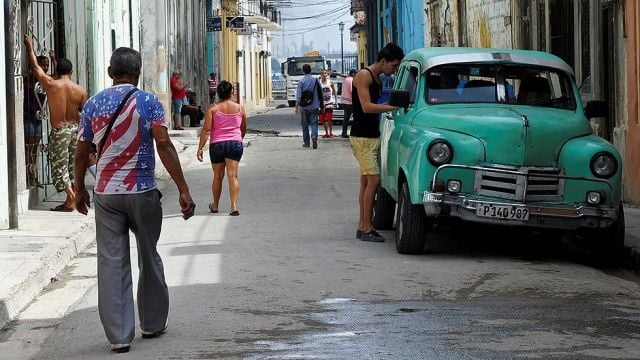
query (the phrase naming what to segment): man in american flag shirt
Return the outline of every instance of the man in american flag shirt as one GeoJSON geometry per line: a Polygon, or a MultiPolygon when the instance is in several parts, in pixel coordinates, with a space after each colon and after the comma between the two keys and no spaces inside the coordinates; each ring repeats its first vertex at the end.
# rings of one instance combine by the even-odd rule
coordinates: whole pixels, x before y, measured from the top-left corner
{"type": "Polygon", "coordinates": [[[162,225],[161,194],[157,188],[154,173],[155,167],[154,140],[161,161],[176,184],[180,193],[179,202],[184,220],[192,216],[195,208],[178,159],[177,153],[169,137],[163,108],[157,96],[135,88],[138,82],[142,65],[140,53],[130,48],[117,48],[112,55],[108,72],[113,81],[113,86],[97,94],[88,100],[84,107],[78,131],[75,167],[76,210],[86,215],[90,200],[84,182],[88,157],[94,143],[98,146],[97,174],[94,195],[98,268],[98,306],[101,321],[112,349],[117,352],[128,352],[135,333],[135,321],[129,249],[129,230],[135,233],[139,260],[138,310],[143,339],[161,335],[166,330],[169,298],[162,261],[156,249],[162,225]],[[116,117],[111,130],[107,133],[108,126],[121,103],[121,110],[116,117]]]}

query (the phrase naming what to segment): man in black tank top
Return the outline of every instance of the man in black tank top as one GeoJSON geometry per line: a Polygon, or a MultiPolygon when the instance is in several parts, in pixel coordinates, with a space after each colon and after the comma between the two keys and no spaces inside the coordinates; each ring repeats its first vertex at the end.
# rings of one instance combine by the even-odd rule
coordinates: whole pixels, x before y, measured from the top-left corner
{"type": "Polygon", "coordinates": [[[396,108],[386,104],[377,104],[381,91],[380,74],[390,75],[396,72],[400,63],[404,56],[403,50],[395,44],[389,43],[380,51],[376,62],[358,72],[355,76],[353,82],[352,94],[353,114],[354,120],[351,128],[350,139],[352,150],[360,166],[359,222],[355,237],[364,241],[383,242],[384,238],[373,229],[372,220],[373,207],[375,196],[380,180],[379,152],[380,146],[379,113],[391,111],[396,108]]]}

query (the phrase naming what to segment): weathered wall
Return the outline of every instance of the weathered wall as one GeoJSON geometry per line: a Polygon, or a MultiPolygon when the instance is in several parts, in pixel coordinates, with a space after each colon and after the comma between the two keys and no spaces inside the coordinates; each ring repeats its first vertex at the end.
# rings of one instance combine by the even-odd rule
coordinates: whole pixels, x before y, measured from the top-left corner
{"type": "Polygon", "coordinates": [[[426,15],[425,24],[425,33],[424,46],[460,46],[508,48],[512,46],[511,21],[511,0],[468,0],[460,2],[456,0],[437,0],[424,3],[423,11],[426,15]],[[461,33],[466,33],[466,44],[461,38],[461,33]]]}
{"type": "MultiPolygon", "coordinates": [[[[139,9],[141,22],[140,27],[140,43],[143,44],[140,50],[142,56],[143,66],[143,73],[140,85],[147,91],[154,93],[158,96],[166,109],[170,109],[170,98],[168,82],[169,77],[168,68],[169,60],[167,38],[168,40],[167,17],[167,11],[164,0],[153,0],[151,1],[141,1],[139,9]]],[[[169,120],[170,116],[167,111],[166,119],[169,120]]]]}
{"type": "MultiPolygon", "coordinates": [[[[8,156],[7,120],[7,112],[5,107],[0,113],[0,174],[8,174],[9,168],[8,156]]],[[[0,176],[0,229],[5,229],[9,228],[9,181],[8,176],[0,176]]],[[[5,59],[4,61],[0,61],[0,90],[0,103],[7,104],[6,91],[6,86],[5,61],[6,61],[5,46],[0,46],[0,59],[5,59]]],[[[5,21],[8,17],[5,11],[9,9],[7,1],[5,1],[0,12],[0,38],[4,44],[5,34],[5,21]]]]}
{"type": "Polygon", "coordinates": [[[169,35],[169,73],[177,68],[182,71],[184,80],[188,82],[193,90],[197,92],[199,105],[208,103],[208,79],[206,50],[205,43],[206,37],[205,26],[206,2],[202,0],[185,0],[183,1],[168,1],[169,35]]]}
{"type": "Polygon", "coordinates": [[[475,47],[509,48],[512,46],[511,35],[510,0],[467,0],[466,4],[468,44],[468,46],[475,47]]]}

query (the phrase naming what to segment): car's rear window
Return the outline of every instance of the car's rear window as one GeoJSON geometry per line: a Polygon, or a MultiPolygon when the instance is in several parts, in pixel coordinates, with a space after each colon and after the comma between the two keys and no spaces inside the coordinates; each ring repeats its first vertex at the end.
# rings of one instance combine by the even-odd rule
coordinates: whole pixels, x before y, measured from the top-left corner
{"type": "Polygon", "coordinates": [[[427,72],[426,102],[430,104],[463,103],[507,103],[530,106],[550,107],[575,110],[576,103],[570,78],[563,72],[549,68],[512,65],[477,64],[456,64],[436,67],[427,72]]]}

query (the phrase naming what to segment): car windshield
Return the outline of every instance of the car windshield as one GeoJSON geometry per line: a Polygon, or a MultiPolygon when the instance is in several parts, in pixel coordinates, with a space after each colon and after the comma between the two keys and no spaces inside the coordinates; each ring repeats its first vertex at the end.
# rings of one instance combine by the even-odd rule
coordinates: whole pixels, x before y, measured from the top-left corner
{"type": "Polygon", "coordinates": [[[288,65],[288,75],[296,76],[299,75],[304,75],[303,70],[303,65],[308,64],[311,66],[311,74],[319,74],[325,67],[325,63],[322,59],[317,61],[311,61],[289,62],[288,65]]]}
{"type": "Polygon", "coordinates": [[[550,68],[513,65],[476,64],[457,64],[435,67],[427,72],[427,84],[426,99],[429,104],[462,103],[506,103],[530,106],[548,107],[572,110],[576,110],[576,103],[570,78],[564,73],[558,70],[550,68]]]}

